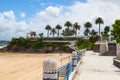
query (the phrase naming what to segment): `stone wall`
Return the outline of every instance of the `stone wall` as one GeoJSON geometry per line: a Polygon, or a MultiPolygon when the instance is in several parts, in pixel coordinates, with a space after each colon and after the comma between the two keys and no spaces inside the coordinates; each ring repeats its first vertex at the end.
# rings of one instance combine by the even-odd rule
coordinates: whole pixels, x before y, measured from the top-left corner
{"type": "Polygon", "coordinates": [[[107,52],[107,48],[105,43],[101,43],[100,46],[100,51],[98,52],[102,53],[100,55],[106,54],[107,52]]]}
{"type": "Polygon", "coordinates": [[[120,56],[120,46],[118,44],[117,49],[117,56],[120,56]]]}
{"type": "Polygon", "coordinates": [[[94,48],[94,52],[99,52],[101,56],[102,55],[107,53],[107,48],[106,43],[95,43],[94,48]]]}

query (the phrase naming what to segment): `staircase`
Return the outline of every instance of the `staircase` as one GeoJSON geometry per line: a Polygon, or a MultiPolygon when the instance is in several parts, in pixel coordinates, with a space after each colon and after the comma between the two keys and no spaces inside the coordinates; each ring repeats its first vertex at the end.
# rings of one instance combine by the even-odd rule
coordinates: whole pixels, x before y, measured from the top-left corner
{"type": "Polygon", "coordinates": [[[75,41],[71,41],[73,42],[70,42],[69,46],[68,44],[67,46],[72,49],[75,50],[77,50],[77,48],[73,46],[75,46],[75,41]]]}
{"type": "Polygon", "coordinates": [[[108,50],[107,55],[114,56],[116,55],[117,51],[117,44],[115,43],[108,43],[108,50]]]}

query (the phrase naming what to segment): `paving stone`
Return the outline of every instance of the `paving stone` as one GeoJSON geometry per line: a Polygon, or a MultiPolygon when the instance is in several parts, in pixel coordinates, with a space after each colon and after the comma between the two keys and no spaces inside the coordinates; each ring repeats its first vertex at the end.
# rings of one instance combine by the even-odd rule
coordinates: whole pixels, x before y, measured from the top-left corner
{"type": "Polygon", "coordinates": [[[120,69],[119,69],[113,65],[113,57],[116,57],[114,56],[99,56],[99,53],[95,53],[92,51],[87,51],[85,54],[85,55],[82,60],[83,63],[81,64],[78,70],[78,72],[75,76],[74,80],[120,80],[120,69]]]}

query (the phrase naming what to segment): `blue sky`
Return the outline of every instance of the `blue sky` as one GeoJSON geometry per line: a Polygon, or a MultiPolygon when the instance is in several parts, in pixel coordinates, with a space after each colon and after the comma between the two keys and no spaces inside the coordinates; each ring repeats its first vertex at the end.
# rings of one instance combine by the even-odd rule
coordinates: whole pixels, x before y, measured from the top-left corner
{"type": "Polygon", "coordinates": [[[46,7],[51,5],[52,6],[58,6],[62,5],[65,6],[72,5],[75,1],[79,1],[84,3],[87,1],[85,0],[1,0],[0,3],[0,12],[12,10],[15,12],[16,17],[19,17],[17,18],[19,21],[20,17],[19,14],[22,12],[26,13],[28,19],[29,18],[31,17],[34,16],[37,11],[41,11],[45,9],[46,7]]]}
{"type": "Polygon", "coordinates": [[[44,36],[46,36],[47,31],[45,30],[45,26],[49,24],[50,25],[51,25],[53,29],[57,24],[62,25],[60,26],[64,27],[64,23],[69,20],[72,23],[78,22],[81,26],[80,32],[79,30],[78,32],[80,33],[79,36],[83,35],[84,29],[84,23],[87,21],[91,22],[93,24],[92,29],[94,29],[98,32],[98,28],[96,24],[95,26],[95,19],[98,17],[102,17],[104,20],[104,25],[102,25],[101,30],[101,31],[103,30],[105,25],[106,25],[111,26],[115,20],[120,18],[120,0],[0,0],[0,40],[10,40],[14,37],[26,36],[26,32],[27,33],[31,31],[36,31],[38,35],[38,33],[44,33],[44,36]]]}

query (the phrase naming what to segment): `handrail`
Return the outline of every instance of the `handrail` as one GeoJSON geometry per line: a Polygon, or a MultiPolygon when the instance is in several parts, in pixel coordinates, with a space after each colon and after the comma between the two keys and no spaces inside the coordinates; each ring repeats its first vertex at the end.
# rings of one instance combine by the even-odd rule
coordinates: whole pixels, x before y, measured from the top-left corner
{"type": "Polygon", "coordinates": [[[69,75],[77,69],[75,67],[79,65],[80,63],[81,58],[83,54],[85,51],[85,49],[84,49],[80,51],[79,52],[76,56],[72,56],[72,59],[71,56],[68,56],[64,58],[60,59],[61,63],[62,63],[63,60],[68,59],[70,60],[63,66],[54,71],[45,71],[44,74],[46,75],[47,74],[52,75],[56,75],[54,79],[51,79],[48,75],[48,78],[44,77],[46,78],[43,78],[43,80],[59,80],[60,75],[64,70],[65,72],[65,76],[63,77],[64,79],[62,80],[70,80],[68,79],[72,76],[69,75]]]}
{"type": "Polygon", "coordinates": [[[67,57],[60,59],[61,63],[62,66],[62,61],[66,59],[68,59],[69,62],[71,57],[72,56],[67,56],[67,57]]]}

